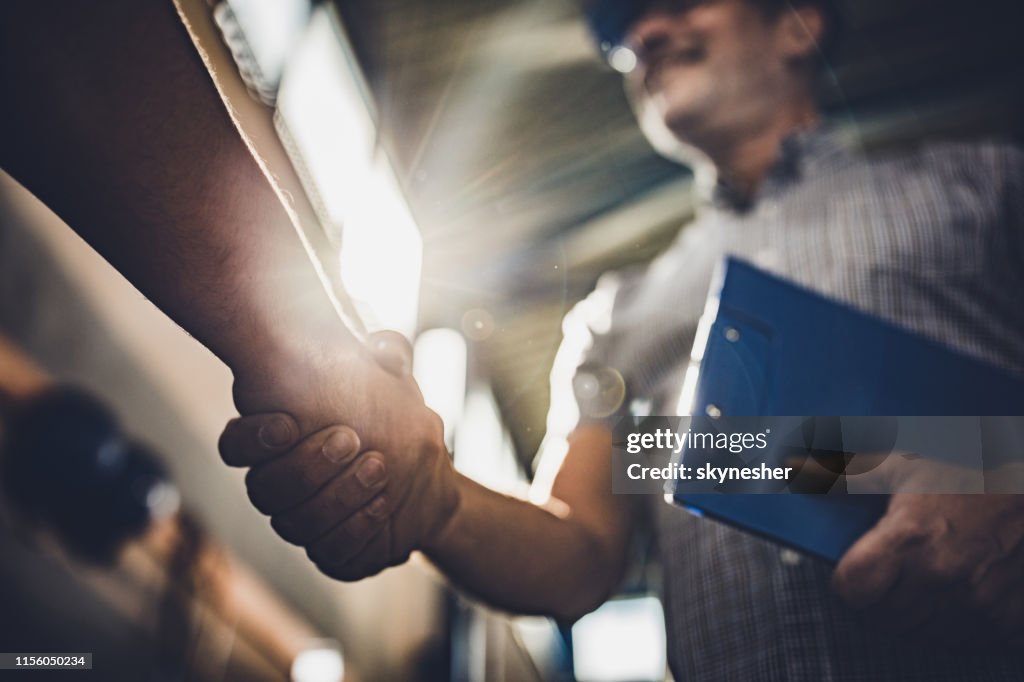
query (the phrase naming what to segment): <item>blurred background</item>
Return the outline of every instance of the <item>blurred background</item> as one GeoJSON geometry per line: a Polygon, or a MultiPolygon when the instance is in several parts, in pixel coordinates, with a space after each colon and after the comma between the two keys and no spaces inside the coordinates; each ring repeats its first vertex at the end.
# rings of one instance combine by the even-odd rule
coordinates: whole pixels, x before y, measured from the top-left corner
{"type": "MultiPolygon", "coordinates": [[[[398,328],[416,342],[415,372],[430,405],[442,415],[457,467],[490,486],[525,494],[532,479],[552,472],[574,414],[548,414],[549,385],[564,316],[606,270],[645,264],[685,228],[694,207],[688,170],[657,157],[636,127],[618,75],[599,60],[575,0],[226,0],[181,2],[247,135],[294,198],[303,229],[352,314],[371,328],[398,328]]],[[[280,541],[245,498],[243,473],[223,467],[216,453],[216,437],[233,412],[228,371],[151,305],[34,198],[5,175],[0,181],[0,332],[10,341],[0,391],[13,401],[25,387],[70,381],[101,400],[157,465],[143,494],[126,478],[145,521],[123,530],[117,551],[94,557],[60,524],[102,530],[114,523],[87,499],[61,518],[7,504],[0,525],[0,642],[4,651],[91,651],[105,679],[266,679],[345,680],[661,680],[666,674],[657,581],[641,546],[622,597],[569,629],[543,619],[511,619],[464,601],[421,560],[355,585],[338,584],[319,575],[301,551],[280,541]]],[[[1022,139],[1020,9],[1010,0],[862,0],[844,3],[847,32],[822,90],[826,109],[850,141],[872,152],[936,137],[1022,139]]],[[[5,469],[5,488],[23,486],[5,469]]],[[[73,503],[59,498],[49,503],[65,510],[73,503]]]]}

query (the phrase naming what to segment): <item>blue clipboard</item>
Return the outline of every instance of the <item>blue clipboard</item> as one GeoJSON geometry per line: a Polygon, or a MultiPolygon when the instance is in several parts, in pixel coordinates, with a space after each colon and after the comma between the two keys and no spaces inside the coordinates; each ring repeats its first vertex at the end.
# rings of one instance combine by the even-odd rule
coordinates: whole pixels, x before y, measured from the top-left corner
{"type": "MultiPolygon", "coordinates": [[[[736,258],[727,258],[712,289],[701,326],[707,329],[707,343],[694,349],[695,357],[702,354],[692,409],[693,415],[768,416],[907,416],[1024,415],[1024,377],[967,356],[762,271],[736,258]]],[[[676,489],[672,500],[699,515],[706,515],[803,552],[834,562],[881,517],[887,505],[887,496],[867,495],[832,496],[797,494],[691,494],[676,489]]]]}

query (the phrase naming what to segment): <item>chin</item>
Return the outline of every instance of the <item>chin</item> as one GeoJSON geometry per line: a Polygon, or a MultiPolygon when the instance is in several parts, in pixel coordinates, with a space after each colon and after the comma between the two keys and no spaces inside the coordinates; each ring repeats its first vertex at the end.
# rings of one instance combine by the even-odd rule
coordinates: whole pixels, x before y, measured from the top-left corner
{"type": "Polygon", "coordinates": [[[680,108],[676,107],[662,111],[660,116],[662,125],[677,141],[687,144],[693,144],[706,137],[710,123],[707,116],[690,108],[680,108]]]}
{"type": "Polygon", "coordinates": [[[707,158],[691,142],[689,137],[678,133],[670,127],[664,111],[647,97],[640,100],[633,100],[634,110],[641,129],[653,148],[664,157],[682,164],[694,169],[707,165],[707,158]]]}
{"type": "Polygon", "coordinates": [[[687,140],[699,135],[702,128],[706,127],[713,118],[708,96],[694,88],[678,88],[656,94],[648,98],[649,104],[661,119],[664,126],[673,132],[675,136],[687,140]]]}

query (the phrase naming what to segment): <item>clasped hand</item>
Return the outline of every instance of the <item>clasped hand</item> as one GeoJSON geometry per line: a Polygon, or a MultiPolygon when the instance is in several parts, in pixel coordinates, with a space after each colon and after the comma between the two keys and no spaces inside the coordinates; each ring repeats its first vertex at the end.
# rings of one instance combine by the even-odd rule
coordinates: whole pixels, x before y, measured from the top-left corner
{"type": "Polygon", "coordinates": [[[861,477],[868,490],[892,492],[887,512],[876,526],[855,543],[837,565],[833,581],[836,591],[850,606],[872,612],[879,626],[895,635],[965,649],[996,649],[1018,645],[1024,636],[1024,494],[979,494],[984,490],[1019,490],[1021,477],[1016,464],[992,472],[987,486],[982,472],[916,458],[897,456],[863,459],[883,462],[861,477]]]}
{"type": "Polygon", "coordinates": [[[443,428],[439,418],[423,405],[422,397],[410,374],[411,351],[403,336],[385,331],[370,338],[372,362],[350,365],[342,373],[348,376],[311,377],[320,392],[334,386],[343,391],[361,385],[366,395],[353,395],[348,399],[309,401],[317,412],[323,413],[326,402],[337,411],[312,418],[293,412],[256,412],[230,421],[218,443],[223,460],[231,466],[250,467],[246,480],[248,494],[256,509],[271,517],[272,528],[286,541],[306,548],[309,557],[323,573],[343,581],[359,580],[406,561],[412,551],[421,548],[441,531],[457,505],[454,470],[443,442],[443,428]],[[389,381],[373,381],[374,372],[384,368],[389,381]],[[300,426],[312,423],[323,428],[311,431],[300,426]],[[397,393],[390,399],[381,393],[397,393]]]}
{"type": "Polygon", "coordinates": [[[1002,648],[1009,644],[1017,647],[1024,636],[1024,497],[1013,495],[933,495],[899,492],[892,497],[888,512],[876,527],[855,544],[841,560],[834,575],[835,588],[849,605],[873,612],[878,625],[896,635],[968,649],[1002,648]]]}

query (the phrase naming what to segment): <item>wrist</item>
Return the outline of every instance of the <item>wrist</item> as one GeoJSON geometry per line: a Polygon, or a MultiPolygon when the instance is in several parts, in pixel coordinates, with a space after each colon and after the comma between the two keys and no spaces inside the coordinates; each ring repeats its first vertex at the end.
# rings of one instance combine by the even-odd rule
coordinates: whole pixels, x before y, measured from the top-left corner
{"type": "Polygon", "coordinates": [[[425,534],[419,548],[423,553],[433,560],[449,552],[454,538],[458,537],[458,531],[459,521],[466,512],[468,499],[471,495],[472,481],[463,475],[451,469],[452,483],[448,488],[448,493],[442,502],[442,506],[437,520],[432,531],[425,534]]]}
{"type": "Polygon", "coordinates": [[[216,350],[242,384],[258,384],[261,378],[290,373],[290,368],[337,355],[344,349],[362,346],[326,286],[317,275],[315,267],[298,240],[283,240],[271,254],[266,250],[240,253],[224,266],[222,275],[228,282],[224,289],[237,293],[242,302],[256,302],[245,305],[224,301],[216,322],[207,325],[222,330],[216,335],[229,341],[216,350]]]}
{"type": "Polygon", "coordinates": [[[367,362],[368,354],[363,346],[338,319],[316,325],[306,324],[297,329],[295,325],[282,324],[286,331],[267,334],[248,343],[230,367],[234,376],[233,395],[236,407],[242,415],[260,412],[300,410],[313,398],[320,393],[323,380],[333,376],[347,376],[350,368],[367,362]]]}

